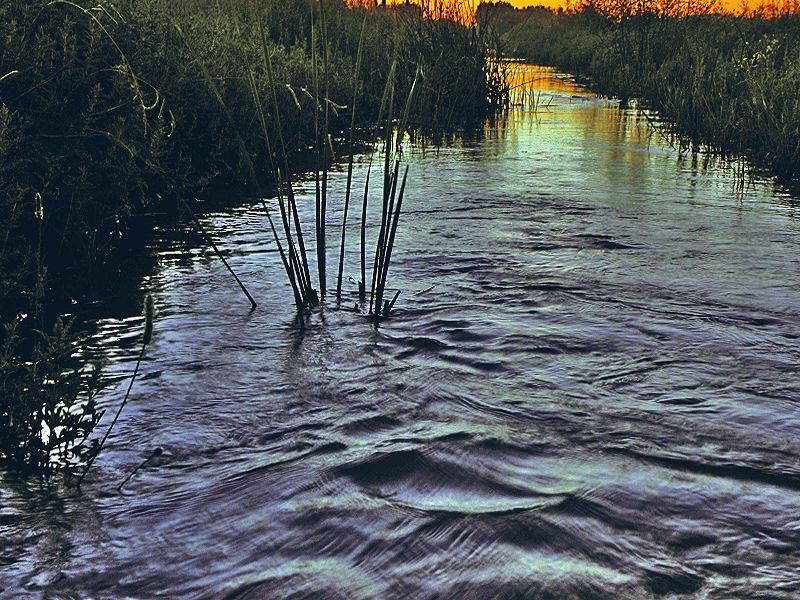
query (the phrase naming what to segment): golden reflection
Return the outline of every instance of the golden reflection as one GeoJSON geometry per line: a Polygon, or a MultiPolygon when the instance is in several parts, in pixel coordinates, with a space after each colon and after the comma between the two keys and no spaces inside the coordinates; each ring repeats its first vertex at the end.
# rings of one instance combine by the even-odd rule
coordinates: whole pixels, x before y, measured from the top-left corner
{"type": "Polygon", "coordinates": [[[533,92],[544,91],[549,94],[576,95],[592,95],[585,87],[575,82],[571,76],[558,73],[554,67],[531,65],[523,62],[513,61],[507,61],[508,67],[507,71],[509,84],[512,91],[512,101],[516,104],[521,104],[525,102],[525,98],[530,96],[533,92]]]}
{"type": "MultiPolygon", "coordinates": [[[[580,186],[638,190],[644,193],[655,179],[664,179],[672,170],[663,161],[680,161],[683,166],[688,158],[675,150],[681,144],[663,131],[656,115],[646,113],[632,102],[626,104],[597,96],[569,76],[559,73],[553,68],[528,65],[523,63],[509,63],[509,73],[512,90],[510,106],[498,118],[488,123],[480,135],[483,156],[510,154],[537,157],[545,156],[554,161],[576,162],[582,166],[574,175],[580,186]]],[[[695,156],[694,161],[705,162],[707,158],[695,156]]],[[[706,165],[700,164],[697,170],[702,172],[706,165]]]]}
{"type": "Polygon", "coordinates": [[[574,176],[588,186],[602,185],[610,189],[645,190],[653,181],[666,179],[674,167],[666,168],[665,162],[677,164],[677,169],[691,173],[693,183],[706,178],[710,170],[722,174],[742,193],[746,184],[752,181],[753,173],[746,163],[711,154],[707,149],[698,149],[671,131],[668,125],[661,122],[658,115],[637,106],[635,101],[623,102],[600,97],[567,75],[559,73],[554,68],[509,62],[509,77],[512,89],[510,106],[504,113],[485,127],[480,139],[495,142],[487,146],[494,156],[510,152],[551,157],[553,161],[578,159],[583,166],[574,176]]]}

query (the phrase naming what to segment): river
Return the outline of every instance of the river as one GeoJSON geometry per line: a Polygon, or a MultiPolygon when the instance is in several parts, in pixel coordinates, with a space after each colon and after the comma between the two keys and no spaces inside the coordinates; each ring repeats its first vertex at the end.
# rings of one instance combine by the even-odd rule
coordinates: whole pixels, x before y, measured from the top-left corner
{"type": "MultiPolygon", "coordinates": [[[[243,202],[201,218],[260,305],[254,313],[211,250],[176,230],[159,230],[150,249],[158,263],[142,284],[156,299],[155,334],[127,408],[79,494],[56,483],[49,490],[0,475],[0,595],[5,598],[628,598],[662,597],[797,598],[800,593],[800,202],[766,180],[738,190],[734,172],[698,155],[678,155],[635,108],[597,97],[550,69],[529,68],[539,105],[521,104],[478,137],[433,150],[408,152],[409,180],[388,286],[402,290],[392,318],[377,326],[329,298],[300,331],[294,324],[291,294],[260,208],[243,202]],[[164,449],[117,492],[115,487],[157,447],[164,449]]],[[[122,377],[133,370],[143,318],[135,314],[109,314],[99,321],[97,339],[109,356],[108,374],[122,377]]],[[[329,281],[334,281],[344,169],[339,167],[331,182],[329,281]]],[[[100,403],[115,411],[128,385],[123,378],[103,393],[100,403]]],[[[357,219],[353,215],[346,271],[357,277],[357,219]]],[[[300,183],[299,201],[313,214],[313,181],[300,183]]],[[[365,178],[366,157],[358,158],[355,177],[357,191],[365,178]]]]}

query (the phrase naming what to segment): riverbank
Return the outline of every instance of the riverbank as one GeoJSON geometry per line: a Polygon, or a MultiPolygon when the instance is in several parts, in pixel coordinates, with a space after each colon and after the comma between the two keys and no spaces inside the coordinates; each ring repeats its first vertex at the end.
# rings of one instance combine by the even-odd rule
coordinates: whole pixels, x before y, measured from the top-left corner
{"type": "MultiPolygon", "coordinates": [[[[352,122],[356,138],[371,142],[389,78],[394,98],[406,99],[415,80],[417,90],[408,108],[408,128],[430,134],[480,123],[503,103],[506,92],[500,64],[490,59],[493,50],[476,27],[449,20],[430,20],[420,10],[354,7],[342,0],[295,2],[256,0],[251,2],[187,0],[35,1],[5,3],[0,14],[0,320],[13,325],[0,340],[7,347],[0,361],[0,430],[17,427],[19,436],[36,438],[38,427],[25,425],[37,415],[38,397],[49,376],[30,373],[26,365],[47,362],[47,348],[34,331],[50,331],[60,314],[95,298],[99,289],[121,285],[127,275],[124,260],[158,220],[179,212],[181,200],[233,189],[254,197],[267,195],[275,184],[274,157],[285,149],[284,177],[329,163],[344,146],[352,122]],[[22,405],[16,398],[23,390],[34,390],[22,405]],[[139,236],[133,224],[145,223],[139,236]],[[353,98],[359,105],[353,120],[353,98]]],[[[68,335],[58,352],[70,357],[77,342],[68,335]]],[[[7,456],[18,443],[14,442],[0,453],[7,456]]]]}
{"type": "Polygon", "coordinates": [[[636,98],[659,113],[665,123],[673,123],[672,132],[691,146],[706,145],[725,157],[747,156],[751,163],[789,182],[800,178],[800,59],[800,15],[775,13],[738,16],[716,14],[694,15],[659,13],[652,2],[639,14],[615,14],[611,3],[606,14],[589,8],[556,14],[546,10],[515,11],[501,19],[508,50],[531,61],[549,65],[588,78],[595,90],[624,99],[636,98]]]}
{"type": "MultiPolygon", "coordinates": [[[[4,41],[0,65],[0,239],[5,240],[0,265],[0,299],[3,321],[29,307],[27,297],[35,284],[34,258],[38,228],[34,214],[35,195],[40,194],[44,211],[42,253],[50,283],[66,297],[78,298],[100,273],[112,271],[130,216],[172,209],[174,196],[192,197],[235,186],[255,192],[247,160],[257,165],[260,189],[271,188],[266,149],[248,79],[252,72],[261,99],[272,98],[262,52],[261,34],[265,32],[274,70],[282,133],[293,164],[309,166],[308,149],[315,145],[315,116],[321,109],[313,99],[314,44],[317,48],[317,68],[323,70],[319,32],[312,32],[311,10],[319,3],[290,3],[265,0],[250,3],[152,0],[148,2],[83,3],[84,10],[70,3],[17,2],[0,10],[0,36],[4,41]]],[[[326,0],[329,59],[329,84],[330,132],[336,142],[348,127],[354,86],[360,91],[356,126],[369,139],[389,71],[396,55],[396,95],[404,99],[419,65],[423,72],[411,117],[413,127],[458,127],[482,120],[492,109],[490,99],[500,94],[486,64],[487,50],[472,28],[449,22],[428,22],[419,13],[350,9],[338,0],[326,0]],[[362,22],[365,26],[361,70],[354,73],[362,22]]],[[[265,100],[264,114],[271,134],[276,134],[276,116],[265,100]]]]}

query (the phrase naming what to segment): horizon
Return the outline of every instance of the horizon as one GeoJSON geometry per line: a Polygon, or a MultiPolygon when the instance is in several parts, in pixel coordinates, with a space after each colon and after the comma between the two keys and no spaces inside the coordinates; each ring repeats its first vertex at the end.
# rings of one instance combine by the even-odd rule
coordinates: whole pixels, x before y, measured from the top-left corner
{"type": "MultiPolygon", "coordinates": [[[[453,3],[472,2],[476,8],[480,3],[492,3],[501,2],[509,4],[518,9],[541,6],[554,10],[561,8],[565,9],[571,6],[576,6],[580,4],[582,0],[452,0],[453,3]]],[[[741,14],[742,12],[751,10],[759,6],[766,5],[774,5],[778,6],[788,4],[787,0],[776,0],[772,2],[768,0],[717,0],[720,12],[731,14],[741,14]]],[[[401,4],[408,0],[394,0],[394,3],[401,4]]],[[[423,0],[409,0],[413,3],[423,3],[423,0]]]]}
{"type": "MultiPolygon", "coordinates": [[[[567,0],[500,0],[510,4],[516,8],[524,8],[536,6],[544,6],[551,9],[566,8],[570,5],[574,5],[579,4],[579,2],[567,0]]],[[[746,9],[751,9],[758,6],[764,2],[752,0],[717,0],[722,12],[731,13],[739,13],[746,9]]]]}

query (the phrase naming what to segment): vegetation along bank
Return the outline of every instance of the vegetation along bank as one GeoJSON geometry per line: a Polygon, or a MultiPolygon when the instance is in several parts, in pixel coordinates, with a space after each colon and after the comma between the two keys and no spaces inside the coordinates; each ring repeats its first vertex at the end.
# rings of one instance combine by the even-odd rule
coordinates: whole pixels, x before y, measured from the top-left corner
{"type": "MultiPolygon", "coordinates": [[[[372,2],[331,0],[13,0],[0,4],[0,325],[0,459],[23,469],[45,472],[72,459],[85,462],[92,451],[75,452],[100,418],[92,400],[101,382],[74,357],[80,342],[62,316],[71,302],[79,305],[97,295],[100,287],[125,279],[121,259],[126,249],[141,243],[132,226],[146,215],[156,219],[176,214],[184,201],[225,189],[243,190],[241,195],[264,196],[276,186],[274,160],[278,138],[290,171],[307,169],[315,149],[345,147],[351,130],[363,141],[379,137],[376,123],[390,78],[393,97],[408,99],[407,129],[432,134],[479,123],[505,102],[507,90],[496,52],[481,29],[452,14],[433,19],[419,6],[381,7],[372,2]],[[353,120],[352,99],[358,98],[358,110],[353,120]],[[61,437],[41,432],[63,431],[61,437]]],[[[322,161],[331,162],[331,153],[324,149],[322,161]]]]}

